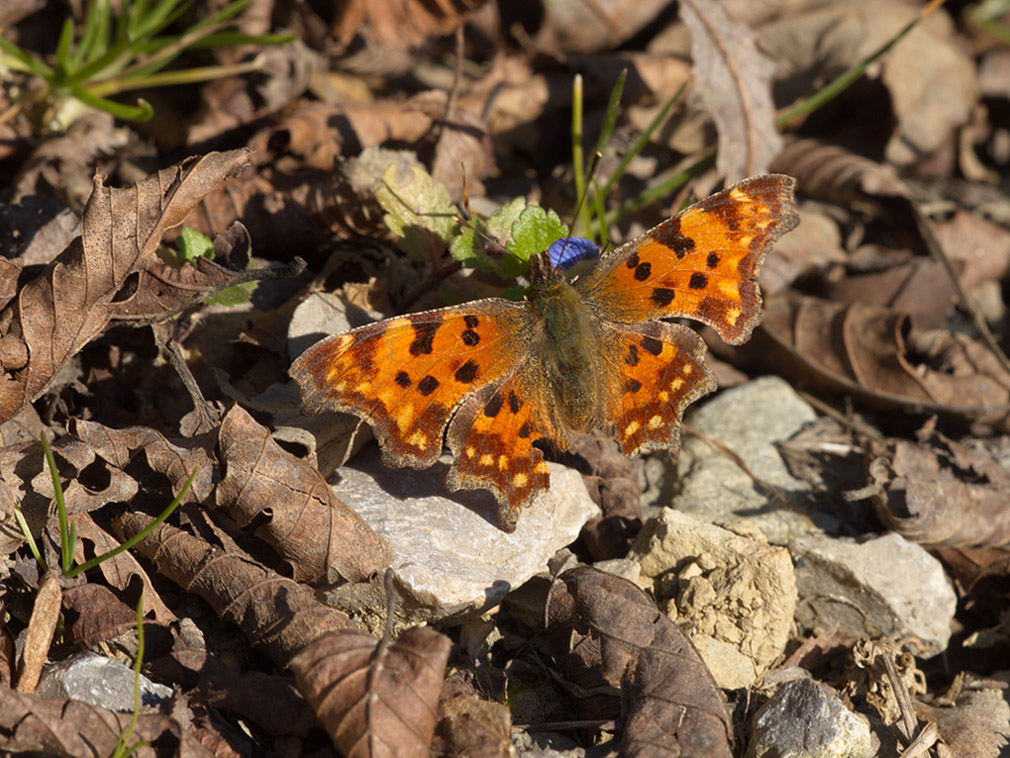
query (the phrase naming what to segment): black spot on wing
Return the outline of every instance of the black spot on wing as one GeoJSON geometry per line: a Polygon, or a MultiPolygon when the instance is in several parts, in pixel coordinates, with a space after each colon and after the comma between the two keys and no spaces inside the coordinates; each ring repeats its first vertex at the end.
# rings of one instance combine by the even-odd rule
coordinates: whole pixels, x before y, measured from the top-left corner
{"type": "Polygon", "coordinates": [[[478,365],[472,360],[468,360],[455,372],[455,381],[462,383],[469,383],[473,382],[477,375],[478,371],[478,365]]]}
{"type": "Polygon", "coordinates": [[[691,275],[689,282],[689,287],[692,289],[706,289],[708,282],[708,278],[705,274],[696,272],[691,275]]]}
{"type": "Polygon", "coordinates": [[[488,401],[484,408],[484,415],[490,418],[493,418],[497,416],[501,409],[503,404],[503,400],[500,394],[496,392],[488,401]]]}
{"type": "Polygon", "coordinates": [[[642,348],[654,356],[658,356],[662,351],[663,347],[663,343],[659,340],[650,336],[644,336],[641,341],[642,348]]]}
{"type": "MultiPolygon", "coordinates": [[[[414,356],[423,355],[430,355],[433,351],[433,339],[442,324],[442,320],[440,316],[437,321],[426,321],[418,323],[411,322],[414,330],[415,336],[409,347],[410,354],[414,356]]],[[[432,318],[429,315],[425,318],[432,318]]]]}
{"type": "Polygon", "coordinates": [[[423,396],[427,396],[433,393],[438,388],[439,384],[438,380],[434,377],[430,375],[427,375],[419,381],[417,386],[418,390],[423,396]]]}
{"type": "Polygon", "coordinates": [[[666,307],[675,299],[675,290],[667,288],[655,288],[651,293],[650,298],[654,304],[660,307],[666,307]]]}
{"type": "Polygon", "coordinates": [[[396,384],[403,388],[407,388],[411,386],[412,382],[408,374],[404,371],[399,371],[396,375],[394,380],[396,384]]]}

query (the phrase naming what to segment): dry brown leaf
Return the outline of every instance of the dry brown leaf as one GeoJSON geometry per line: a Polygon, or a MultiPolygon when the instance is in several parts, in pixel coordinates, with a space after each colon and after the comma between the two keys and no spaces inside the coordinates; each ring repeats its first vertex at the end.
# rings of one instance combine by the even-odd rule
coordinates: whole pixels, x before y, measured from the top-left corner
{"type": "Polygon", "coordinates": [[[784,144],[776,124],[776,112],[771,93],[771,85],[776,66],[755,44],[755,37],[750,29],[730,16],[720,3],[709,0],[683,0],[679,6],[681,16],[691,35],[691,49],[697,90],[715,123],[719,138],[717,170],[729,183],[766,171],[784,144]]]}
{"type": "Polygon", "coordinates": [[[906,314],[856,303],[848,306],[810,297],[778,297],[768,299],[764,320],[752,341],[755,356],[760,356],[767,366],[798,383],[829,391],[846,393],[877,406],[936,412],[991,425],[1006,429],[1010,412],[1010,378],[988,350],[963,335],[946,332],[915,332],[906,314]]]}
{"type": "Polygon", "coordinates": [[[338,12],[333,24],[333,34],[347,45],[357,35],[363,33],[381,47],[404,48],[420,44],[427,38],[448,34],[463,23],[468,15],[479,8],[486,0],[440,0],[436,2],[425,2],[421,0],[346,0],[338,5],[338,12]]]}
{"type": "MultiPolygon", "coordinates": [[[[41,753],[69,758],[92,758],[112,755],[120,736],[129,728],[133,715],[101,709],[73,699],[35,697],[18,693],[6,688],[0,688],[0,750],[16,753],[41,753]]],[[[162,715],[140,715],[133,730],[131,743],[141,743],[131,755],[137,758],[155,758],[169,754],[183,758],[210,758],[214,754],[201,747],[190,732],[174,720],[162,715]]]]}
{"type": "MultiPolygon", "coordinates": [[[[924,157],[952,140],[954,130],[967,122],[977,99],[974,64],[969,49],[958,36],[946,8],[927,16],[870,71],[870,76],[881,80],[890,95],[893,114],[875,113],[874,121],[886,125],[890,116],[898,121],[892,133],[888,134],[885,155],[888,163],[904,166],[924,157]]],[[[777,21],[761,26],[761,46],[784,64],[783,76],[796,96],[805,96],[870,55],[921,13],[923,4],[906,0],[884,3],[873,0],[859,0],[852,2],[820,4],[782,14],[777,21]]]]}
{"type": "Polygon", "coordinates": [[[886,527],[917,543],[950,547],[997,546],[1010,545],[1010,474],[994,459],[984,452],[966,447],[940,434],[926,431],[919,444],[897,439],[873,446],[874,458],[869,465],[869,480],[880,489],[873,501],[878,516],[886,527]]]}
{"type": "Polygon", "coordinates": [[[339,499],[317,469],[283,449],[273,439],[268,429],[257,423],[244,409],[236,405],[227,414],[221,424],[218,443],[224,473],[216,491],[217,506],[226,509],[239,526],[243,528],[254,522],[258,524],[255,534],[273,547],[293,567],[293,578],[297,581],[361,581],[387,567],[393,558],[392,546],[371,529],[366,522],[339,499]]]}
{"type": "MultiPolygon", "coordinates": [[[[144,602],[143,613],[145,617],[149,615],[158,622],[167,624],[177,620],[176,616],[165,604],[156,590],[143,567],[129,551],[125,551],[100,563],[97,569],[108,584],[121,591],[126,590],[136,576],[141,582],[144,602]]],[[[77,564],[82,564],[94,556],[101,555],[119,547],[120,543],[95,523],[87,512],[68,516],[68,521],[76,528],[77,540],[75,546],[74,557],[77,564]],[[89,543],[92,549],[87,549],[89,543]]],[[[54,516],[50,521],[50,525],[58,530],[58,520],[54,516]]],[[[54,544],[58,544],[58,531],[56,531],[54,544]]]]}
{"type": "Polygon", "coordinates": [[[59,616],[61,601],[60,575],[54,571],[47,571],[40,582],[35,598],[32,612],[25,639],[25,643],[17,674],[17,692],[27,694],[33,692],[39,680],[43,665],[47,658],[59,616]]]}
{"type": "Polygon", "coordinates": [[[83,583],[69,587],[64,590],[62,600],[65,636],[67,641],[82,648],[89,648],[102,642],[114,639],[125,632],[136,628],[136,611],[121,600],[108,588],[101,584],[83,583]]]}
{"type": "Polygon", "coordinates": [[[596,0],[588,3],[583,0],[556,0],[544,4],[545,22],[540,37],[550,34],[557,38],[556,47],[564,52],[595,53],[617,47],[631,38],[659,16],[668,5],[664,0],[596,0]]]}
{"type": "MultiPolygon", "coordinates": [[[[183,498],[182,503],[201,503],[210,496],[217,478],[217,463],[212,450],[216,435],[212,433],[171,441],[155,429],[143,426],[114,429],[95,422],[74,419],[71,430],[100,457],[119,469],[126,469],[136,455],[142,452],[151,470],[168,478],[172,486],[172,492],[177,494],[195,469],[196,474],[192,485],[183,498]]],[[[170,495],[164,506],[172,499],[170,495]]]]}
{"type": "Polygon", "coordinates": [[[0,422],[8,419],[47,390],[64,364],[89,342],[104,331],[112,315],[124,307],[116,299],[133,274],[164,265],[155,254],[165,232],[183,222],[192,207],[223,180],[248,166],[248,150],[243,149],[186,160],[151,176],[131,189],[105,189],[100,176],[95,178],[93,192],[84,213],[81,235],[38,276],[20,289],[17,297],[0,312],[0,340],[24,344],[13,363],[4,363],[0,393],[0,422]]]}
{"type": "Polygon", "coordinates": [[[406,631],[394,642],[376,640],[366,633],[349,630],[328,634],[315,640],[289,663],[301,689],[341,754],[347,758],[427,758],[437,719],[437,704],[452,643],[447,637],[427,627],[414,627],[406,631]]]}
{"type": "MultiPolygon", "coordinates": [[[[656,606],[655,602],[632,582],[586,566],[580,566],[560,574],[549,601],[570,609],[569,624],[573,630],[588,627],[590,636],[598,642],[601,671],[608,683],[622,688],[630,703],[622,745],[622,755],[645,758],[654,756],[714,758],[731,756],[732,723],[725,699],[691,642],[656,606]]],[[[555,619],[560,620],[564,613],[555,613],[555,619]]]]}
{"type": "MultiPolygon", "coordinates": [[[[326,632],[351,627],[352,623],[344,613],[320,604],[310,589],[279,575],[240,552],[227,552],[168,524],[162,524],[134,548],[137,553],[153,562],[158,572],[206,601],[223,619],[240,627],[251,643],[281,666],[286,666],[291,658],[310,642],[326,632]]],[[[113,528],[123,542],[143,530],[153,519],[143,514],[127,513],[114,520],[113,528]]]]}

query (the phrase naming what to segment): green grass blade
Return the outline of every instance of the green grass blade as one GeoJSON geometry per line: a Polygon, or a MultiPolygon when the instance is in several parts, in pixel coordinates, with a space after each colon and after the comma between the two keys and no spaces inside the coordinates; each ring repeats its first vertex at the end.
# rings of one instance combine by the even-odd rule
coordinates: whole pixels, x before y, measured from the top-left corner
{"type": "Polygon", "coordinates": [[[146,527],[140,532],[119,546],[78,566],[74,567],[70,573],[66,573],[68,579],[96,567],[101,563],[131,548],[147,536],[170,516],[178,506],[192,484],[199,469],[196,467],[192,472],[178,494],[166,508],[146,527]]]}
{"type": "Polygon", "coordinates": [[[73,42],[74,30],[74,24],[72,18],[67,18],[63,25],[55,54],[56,65],[55,68],[55,74],[57,81],[65,77],[69,70],[71,59],[71,47],[73,42]]]}
{"type": "Polygon", "coordinates": [[[68,527],[67,515],[62,487],[59,477],[59,473],[55,463],[54,457],[43,432],[40,437],[46,462],[49,469],[54,491],[54,497],[57,508],[61,545],[61,567],[65,576],[72,566],[74,546],[73,539],[76,533],[68,527]]]}
{"type": "Polygon", "coordinates": [[[620,73],[611,92],[601,129],[596,145],[596,152],[603,154],[615,127],[619,111],[620,104],[629,69],[625,68],[620,73]]]}
{"type": "Polygon", "coordinates": [[[48,81],[52,81],[54,74],[53,69],[18,46],[0,37],[0,60],[11,68],[26,73],[33,74],[48,81]],[[4,60],[5,54],[9,60],[4,60]]]}
{"type": "Polygon", "coordinates": [[[582,144],[583,136],[584,98],[583,82],[581,74],[576,74],[573,80],[571,133],[574,180],[579,213],[577,218],[573,219],[572,228],[572,234],[583,233],[579,230],[588,230],[590,221],[588,212],[581,200],[585,195],[586,190],[584,153],[582,144]]]}
{"type": "Polygon", "coordinates": [[[98,96],[83,88],[78,87],[71,90],[73,96],[90,106],[110,113],[117,118],[134,121],[146,121],[153,117],[153,109],[145,99],[138,98],[136,106],[131,106],[98,96]]]}
{"type": "Polygon", "coordinates": [[[33,556],[39,564],[44,573],[48,571],[48,567],[36,543],[21,509],[16,501],[13,505],[14,514],[19,526],[33,556]]]}
{"type": "Polygon", "coordinates": [[[933,0],[920,11],[919,15],[907,24],[892,38],[866,58],[851,67],[833,80],[809,98],[778,117],[777,122],[780,129],[808,115],[841,94],[864,74],[867,68],[878,60],[891,49],[928,15],[943,4],[946,0],[933,0]]]}
{"type": "Polygon", "coordinates": [[[604,197],[609,197],[614,185],[618,182],[625,172],[632,159],[642,151],[655,131],[665,120],[673,106],[680,98],[686,89],[687,83],[685,82],[664,105],[631,147],[622,157],[617,167],[608,179],[602,190],[604,197]]]}
{"type": "Polygon", "coordinates": [[[714,165],[717,152],[713,149],[708,153],[687,168],[675,174],[659,184],[648,188],[635,197],[630,199],[607,215],[607,225],[615,224],[641,207],[655,201],[685,185],[690,179],[714,165]]]}
{"type": "Polygon", "coordinates": [[[68,68],[68,73],[74,71],[85,62],[103,54],[109,45],[108,34],[111,13],[108,0],[92,0],[89,4],[84,28],[76,49],[71,57],[68,68]]]}

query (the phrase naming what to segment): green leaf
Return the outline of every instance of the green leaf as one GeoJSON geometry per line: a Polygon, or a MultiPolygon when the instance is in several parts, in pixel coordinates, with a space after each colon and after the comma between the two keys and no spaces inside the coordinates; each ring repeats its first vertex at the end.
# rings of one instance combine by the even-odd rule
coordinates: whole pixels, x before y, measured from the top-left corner
{"type": "Polygon", "coordinates": [[[212,260],[214,259],[214,244],[212,240],[198,231],[188,226],[183,226],[176,241],[178,252],[177,259],[180,265],[193,262],[198,258],[202,257],[212,260]]]}
{"type": "MultiPolygon", "coordinates": [[[[487,220],[476,220],[477,229],[468,226],[454,239],[450,248],[450,253],[466,267],[478,267],[486,271],[493,272],[504,278],[511,278],[516,273],[506,273],[502,266],[502,252],[507,241],[511,239],[513,225],[527,204],[525,198],[517,197],[493,213],[487,220]],[[498,246],[497,255],[492,255],[488,252],[490,246],[498,246]]],[[[508,270],[515,268],[513,263],[508,270]]]]}
{"type": "Polygon", "coordinates": [[[218,305],[232,307],[247,303],[251,300],[251,296],[257,285],[257,281],[248,281],[224,289],[219,292],[204,299],[204,303],[208,305],[218,305]]]}
{"type": "Polygon", "coordinates": [[[554,241],[568,235],[568,228],[553,210],[547,212],[540,206],[531,205],[523,210],[512,228],[512,239],[506,243],[506,248],[520,260],[527,263],[533,255],[546,250],[554,241]]]}
{"type": "Polygon", "coordinates": [[[386,212],[384,220],[389,229],[400,238],[397,245],[415,259],[427,260],[450,243],[458,228],[457,220],[458,210],[451,202],[448,190],[441,184],[436,182],[420,167],[412,166],[407,169],[400,169],[392,163],[385,170],[381,181],[375,192],[376,199],[386,212]]]}

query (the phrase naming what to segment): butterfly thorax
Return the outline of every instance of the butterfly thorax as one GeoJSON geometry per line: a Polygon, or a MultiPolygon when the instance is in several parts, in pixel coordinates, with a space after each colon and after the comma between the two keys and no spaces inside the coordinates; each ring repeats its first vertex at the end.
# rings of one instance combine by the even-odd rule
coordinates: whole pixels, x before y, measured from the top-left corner
{"type": "Polygon", "coordinates": [[[594,359],[597,351],[596,320],[587,308],[583,298],[560,269],[534,264],[531,305],[534,317],[541,328],[535,339],[536,350],[547,387],[551,410],[556,422],[571,430],[582,431],[591,425],[595,418],[600,384],[599,367],[594,359]]]}

